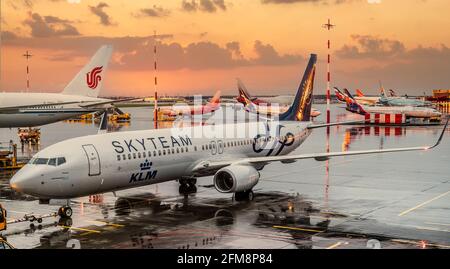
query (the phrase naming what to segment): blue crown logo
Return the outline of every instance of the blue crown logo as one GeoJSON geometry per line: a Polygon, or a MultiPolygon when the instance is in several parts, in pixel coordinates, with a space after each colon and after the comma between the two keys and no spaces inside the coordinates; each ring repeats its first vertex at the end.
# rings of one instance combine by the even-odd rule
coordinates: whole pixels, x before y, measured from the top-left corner
{"type": "Polygon", "coordinates": [[[141,163],[140,166],[141,171],[150,170],[152,166],[152,162],[150,162],[147,160],[144,161],[146,162],[141,163]]]}

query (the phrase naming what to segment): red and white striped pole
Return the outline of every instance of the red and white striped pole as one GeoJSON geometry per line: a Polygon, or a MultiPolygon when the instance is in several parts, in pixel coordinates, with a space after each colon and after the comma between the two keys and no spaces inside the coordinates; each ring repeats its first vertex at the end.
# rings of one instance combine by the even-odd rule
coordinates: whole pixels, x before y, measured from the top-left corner
{"type": "Polygon", "coordinates": [[[330,71],[331,55],[330,57],[331,51],[330,52],[331,47],[330,36],[330,30],[336,25],[332,25],[330,20],[329,18],[327,24],[325,24],[322,26],[328,30],[328,39],[327,46],[328,50],[327,67],[327,91],[326,95],[327,101],[327,123],[330,123],[330,84],[331,76],[330,71]]]}
{"type": "Polygon", "coordinates": [[[156,130],[158,127],[158,97],[157,88],[158,84],[157,77],[157,48],[156,31],[154,31],[154,126],[156,130]]]}
{"type": "Polygon", "coordinates": [[[27,52],[24,54],[23,53],[23,57],[25,57],[27,62],[27,69],[26,67],[27,75],[27,92],[28,92],[30,88],[29,73],[29,57],[30,59],[33,55],[30,54],[29,51],[25,51],[27,52]]]}

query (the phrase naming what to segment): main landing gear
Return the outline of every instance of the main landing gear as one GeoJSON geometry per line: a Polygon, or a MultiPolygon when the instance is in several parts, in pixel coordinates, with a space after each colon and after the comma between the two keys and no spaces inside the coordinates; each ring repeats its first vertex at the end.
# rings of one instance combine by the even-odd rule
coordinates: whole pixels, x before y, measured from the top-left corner
{"type": "Polygon", "coordinates": [[[254,194],[252,190],[247,190],[249,191],[240,192],[236,192],[234,195],[234,200],[237,201],[253,201],[254,199],[254,194]]]}
{"type": "Polygon", "coordinates": [[[184,195],[189,194],[196,193],[197,191],[196,182],[197,184],[197,179],[195,178],[188,178],[184,177],[179,180],[180,185],[179,189],[179,193],[184,195]]]}
{"type": "Polygon", "coordinates": [[[60,207],[58,211],[58,215],[62,218],[70,218],[72,216],[73,212],[70,206],[66,205],[68,206],[64,206],[60,207]]]}

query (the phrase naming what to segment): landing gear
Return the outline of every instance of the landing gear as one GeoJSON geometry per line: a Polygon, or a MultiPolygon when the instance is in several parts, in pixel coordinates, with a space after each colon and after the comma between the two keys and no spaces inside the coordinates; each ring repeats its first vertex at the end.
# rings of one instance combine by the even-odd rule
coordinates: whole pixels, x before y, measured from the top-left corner
{"type": "Polygon", "coordinates": [[[195,184],[197,183],[197,179],[195,178],[181,178],[179,181],[180,185],[179,189],[179,193],[184,195],[189,194],[195,193],[197,192],[197,188],[195,184]]]}
{"type": "Polygon", "coordinates": [[[236,201],[253,201],[254,199],[254,194],[252,190],[247,190],[249,191],[240,192],[236,192],[234,195],[235,202],[236,201]]]}
{"type": "Polygon", "coordinates": [[[61,207],[60,207],[58,211],[58,215],[62,218],[70,218],[72,216],[73,212],[70,206],[63,206],[61,207]]]}

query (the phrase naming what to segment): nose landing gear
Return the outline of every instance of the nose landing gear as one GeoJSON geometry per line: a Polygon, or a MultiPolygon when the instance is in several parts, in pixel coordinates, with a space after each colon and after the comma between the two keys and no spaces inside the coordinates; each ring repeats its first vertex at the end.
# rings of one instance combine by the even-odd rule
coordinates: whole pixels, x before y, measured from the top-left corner
{"type": "Polygon", "coordinates": [[[186,178],[184,177],[179,180],[180,185],[179,189],[179,193],[184,195],[189,194],[195,193],[197,192],[197,188],[195,184],[197,183],[197,179],[195,178],[186,178]]]}

